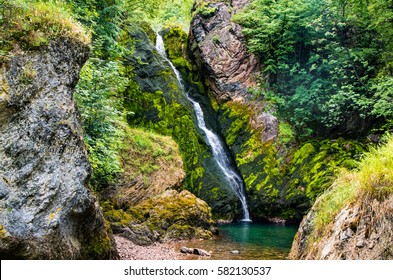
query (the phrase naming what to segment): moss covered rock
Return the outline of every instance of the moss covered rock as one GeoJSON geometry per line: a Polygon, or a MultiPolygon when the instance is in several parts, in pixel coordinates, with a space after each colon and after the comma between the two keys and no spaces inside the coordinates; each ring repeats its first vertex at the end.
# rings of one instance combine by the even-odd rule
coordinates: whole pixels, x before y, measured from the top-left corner
{"type": "Polygon", "coordinates": [[[355,163],[356,168],[352,170],[342,169],[329,189],[320,196],[300,225],[298,232],[293,243],[289,258],[294,259],[320,259],[329,260],[348,259],[393,259],[392,245],[393,241],[393,225],[392,221],[393,207],[393,172],[393,138],[389,137],[384,145],[370,151],[362,156],[360,161],[355,163]]]}
{"type": "Polygon", "coordinates": [[[115,210],[107,204],[105,214],[109,220],[113,223],[114,232],[121,234],[135,243],[141,245],[148,245],[157,242],[165,242],[173,240],[179,240],[197,238],[211,238],[216,230],[212,219],[211,208],[204,202],[186,190],[179,192],[175,190],[168,190],[158,196],[152,197],[136,205],[125,210],[115,210]]]}
{"type": "Polygon", "coordinates": [[[233,102],[229,102],[219,107],[219,118],[223,134],[236,159],[238,167],[243,177],[249,201],[249,207],[254,219],[270,219],[274,217],[290,221],[299,221],[310,207],[312,203],[330,184],[333,176],[338,167],[352,167],[353,160],[360,152],[364,151],[364,145],[359,141],[340,139],[329,140],[319,139],[296,143],[289,129],[284,125],[280,125],[280,132],[277,141],[263,141],[260,130],[254,128],[250,125],[253,114],[252,108],[233,102]]]}
{"type": "Polygon", "coordinates": [[[165,46],[165,48],[167,51],[167,55],[176,68],[184,74],[190,73],[192,70],[192,65],[188,58],[188,53],[187,55],[188,47],[188,36],[181,27],[171,27],[173,28],[163,30],[162,32],[165,46]]]}

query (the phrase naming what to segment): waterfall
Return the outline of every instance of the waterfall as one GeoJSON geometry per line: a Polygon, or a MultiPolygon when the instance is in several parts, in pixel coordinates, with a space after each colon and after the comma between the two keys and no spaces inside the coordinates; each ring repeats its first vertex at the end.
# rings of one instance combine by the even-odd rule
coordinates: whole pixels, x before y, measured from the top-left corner
{"type": "MultiPolygon", "coordinates": [[[[205,140],[211,149],[213,154],[213,157],[222,173],[225,180],[230,187],[241,202],[243,213],[243,217],[241,221],[249,222],[251,221],[247,204],[243,181],[239,173],[233,167],[224,149],[224,143],[220,139],[217,134],[207,128],[203,112],[199,103],[191,98],[186,94],[192,106],[197,119],[198,126],[205,136],[205,140]]],[[[162,36],[157,33],[156,48],[160,55],[169,63],[175,74],[181,88],[184,92],[184,86],[180,74],[166,55],[165,48],[162,36]]]]}

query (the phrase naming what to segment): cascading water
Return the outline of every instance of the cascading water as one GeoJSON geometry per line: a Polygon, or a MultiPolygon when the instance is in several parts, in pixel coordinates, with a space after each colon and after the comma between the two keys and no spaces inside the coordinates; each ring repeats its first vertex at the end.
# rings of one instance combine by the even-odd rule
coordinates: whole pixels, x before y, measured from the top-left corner
{"type": "MultiPolygon", "coordinates": [[[[207,128],[202,109],[199,103],[192,99],[186,93],[188,101],[190,101],[196,115],[198,127],[203,131],[207,143],[212,150],[213,156],[227,183],[234,192],[241,202],[243,213],[243,217],[241,221],[249,222],[251,221],[246,200],[243,181],[240,175],[232,166],[224,149],[224,144],[215,133],[207,128]]],[[[157,33],[156,48],[159,53],[169,64],[173,70],[180,85],[184,92],[184,86],[180,74],[166,55],[165,48],[162,36],[157,33]]]]}

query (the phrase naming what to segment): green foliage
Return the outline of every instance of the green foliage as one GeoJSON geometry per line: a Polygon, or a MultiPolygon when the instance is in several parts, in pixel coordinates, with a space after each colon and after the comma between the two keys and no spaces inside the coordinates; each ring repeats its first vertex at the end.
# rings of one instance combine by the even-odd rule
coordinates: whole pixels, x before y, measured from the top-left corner
{"type": "Polygon", "coordinates": [[[72,14],[68,6],[64,2],[51,0],[50,1],[18,0],[5,0],[0,3],[1,10],[0,15],[0,49],[7,50],[11,50],[14,44],[18,44],[23,48],[29,49],[48,44],[49,40],[61,37],[68,37],[77,40],[87,45],[90,41],[90,35],[82,25],[74,19],[72,14]]]}
{"type": "Polygon", "coordinates": [[[80,76],[80,80],[76,88],[75,96],[82,118],[85,133],[84,137],[89,153],[89,159],[91,163],[93,171],[92,178],[92,183],[96,190],[104,186],[114,182],[118,173],[122,171],[118,153],[124,139],[124,126],[126,125],[122,102],[123,102],[122,95],[128,82],[126,78],[122,75],[122,67],[118,63],[105,61],[97,59],[90,59],[81,70],[80,76]]]}
{"type": "Polygon", "coordinates": [[[191,23],[191,15],[192,17],[191,11],[194,1],[195,0],[174,0],[170,1],[160,1],[159,5],[159,9],[155,9],[155,18],[153,22],[158,27],[162,26],[167,27],[180,26],[184,31],[188,32],[190,21],[191,23]]]}
{"type": "Polygon", "coordinates": [[[243,31],[247,38],[249,49],[261,57],[265,66],[264,71],[268,86],[262,90],[266,92],[265,96],[276,104],[279,115],[289,121],[299,136],[308,136],[314,134],[324,135],[334,130],[343,130],[343,133],[359,132],[359,127],[351,127],[351,121],[355,119],[366,124],[375,116],[390,117],[383,99],[389,100],[390,93],[388,89],[389,81],[392,75],[392,43],[388,36],[393,34],[392,18],[393,10],[386,1],[374,0],[366,2],[351,0],[342,1],[326,0],[322,1],[310,0],[255,0],[234,18],[244,27],[243,31]]]}
{"type": "Polygon", "coordinates": [[[288,57],[295,49],[295,44],[300,43],[303,39],[302,25],[304,25],[304,21],[301,17],[305,10],[305,4],[303,0],[284,0],[280,1],[270,0],[254,0],[241,14],[235,15],[234,20],[245,27],[243,33],[249,38],[248,43],[250,51],[255,53],[261,56],[262,60],[265,64],[265,72],[276,74],[279,68],[285,67],[288,57]]]}
{"type": "Polygon", "coordinates": [[[393,77],[383,77],[376,80],[373,84],[372,88],[375,92],[374,97],[375,101],[372,113],[379,117],[383,117],[387,119],[393,119],[393,106],[392,108],[393,100],[393,77]]]}

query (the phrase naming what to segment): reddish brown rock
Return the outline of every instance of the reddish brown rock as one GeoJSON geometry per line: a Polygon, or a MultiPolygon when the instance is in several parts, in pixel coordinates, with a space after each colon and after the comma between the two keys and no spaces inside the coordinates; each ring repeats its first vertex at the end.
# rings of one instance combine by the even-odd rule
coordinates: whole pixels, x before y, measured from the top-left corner
{"type": "Polygon", "coordinates": [[[205,1],[200,4],[195,6],[196,11],[191,23],[190,34],[190,43],[191,49],[198,67],[205,73],[205,78],[215,98],[220,101],[237,100],[242,100],[247,99],[247,95],[248,89],[256,86],[260,65],[258,59],[247,51],[243,36],[241,32],[241,27],[231,21],[234,12],[245,5],[248,1],[242,0],[232,1],[232,6],[222,2],[212,3],[205,1]],[[203,10],[202,5],[205,7],[203,10]]]}

